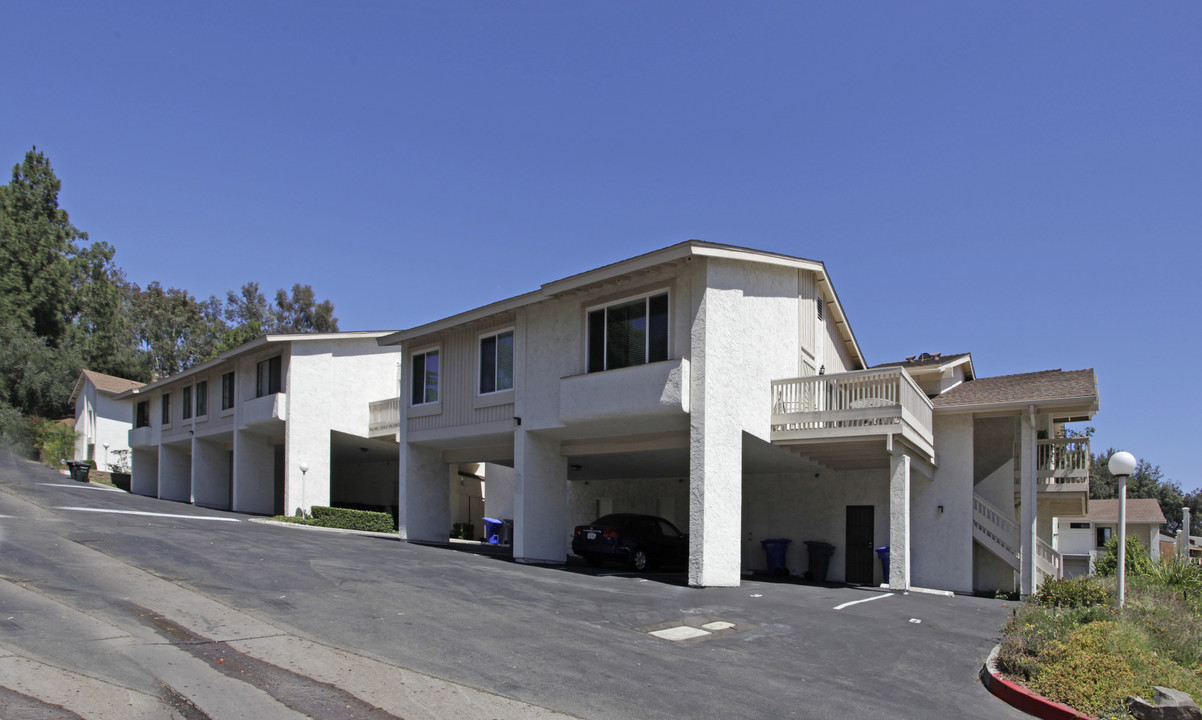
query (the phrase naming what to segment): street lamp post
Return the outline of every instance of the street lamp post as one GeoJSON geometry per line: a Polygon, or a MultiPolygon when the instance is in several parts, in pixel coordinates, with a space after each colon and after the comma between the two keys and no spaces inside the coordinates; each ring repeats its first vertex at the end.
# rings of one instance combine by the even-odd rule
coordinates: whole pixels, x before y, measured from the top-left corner
{"type": "Polygon", "coordinates": [[[103,443],[103,447],[105,451],[105,467],[108,468],[108,450],[110,446],[108,442],[103,443]]]}
{"type": "Polygon", "coordinates": [[[1126,491],[1128,478],[1135,470],[1137,466],[1136,458],[1129,452],[1121,451],[1113,454],[1108,463],[1108,469],[1117,479],[1119,484],[1118,495],[1118,555],[1117,559],[1118,596],[1119,608],[1124,607],[1125,603],[1126,520],[1126,491]]]}

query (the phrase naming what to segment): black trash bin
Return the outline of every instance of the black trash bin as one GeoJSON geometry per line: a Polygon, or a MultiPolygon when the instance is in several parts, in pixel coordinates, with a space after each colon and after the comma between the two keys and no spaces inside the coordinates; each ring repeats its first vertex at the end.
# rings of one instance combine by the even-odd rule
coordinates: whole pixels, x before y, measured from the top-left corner
{"type": "Polygon", "coordinates": [[[505,545],[512,545],[512,537],[514,522],[512,519],[502,519],[502,526],[500,536],[500,544],[505,545]]]}
{"type": "Polygon", "coordinates": [[[72,479],[81,482],[87,482],[90,469],[90,463],[83,461],[67,461],[67,465],[72,479]]]}
{"type": "Polygon", "coordinates": [[[810,579],[816,582],[826,582],[831,557],[835,549],[834,545],[821,541],[806,541],[807,548],[810,579]]]}
{"type": "Polygon", "coordinates": [[[767,539],[760,542],[766,553],[769,574],[776,576],[788,576],[788,571],[786,564],[786,556],[787,548],[791,541],[790,539],[767,539]]]}

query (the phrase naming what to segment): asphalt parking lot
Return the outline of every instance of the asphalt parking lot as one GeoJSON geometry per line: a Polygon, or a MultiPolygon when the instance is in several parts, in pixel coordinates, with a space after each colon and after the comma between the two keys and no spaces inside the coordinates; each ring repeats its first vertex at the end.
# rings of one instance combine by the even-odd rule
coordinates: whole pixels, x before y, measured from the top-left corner
{"type": "Polygon", "coordinates": [[[633,575],[616,566],[528,566],[468,546],[428,547],[386,538],[317,532],[256,522],[247,516],[81,486],[43,468],[8,461],[0,471],[0,573],[92,613],[113,612],[116,598],[75,586],[56,564],[56,542],[97,552],[305,638],[479,690],[584,718],[832,718],[1027,717],[992,697],[975,678],[1012,607],[993,599],[891,594],[874,589],[747,578],[739,588],[689,589],[682,571],[633,575]],[[20,524],[36,513],[40,538],[20,524]]]}

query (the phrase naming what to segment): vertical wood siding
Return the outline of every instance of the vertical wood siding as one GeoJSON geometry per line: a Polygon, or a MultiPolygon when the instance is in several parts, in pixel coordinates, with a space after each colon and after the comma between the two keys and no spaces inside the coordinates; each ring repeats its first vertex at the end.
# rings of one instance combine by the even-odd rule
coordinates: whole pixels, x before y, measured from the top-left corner
{"type": "MultiPolygon", "coordinates": [[[[440,367],[439,390],[441,409],[440,414],[407,418],[408,431],[430,430],[511,419],[515,413],[513,403],[477,409],[473,405],[478,389],[478,344],[480,335],[493,331],[498,331],[515,325],[512,320],[486,327],[459,330],[443,336],[436,343],[440,348],[439,357],[440,367]]],[[[424,342],[421,346],[414,346],[414,350],[419,351],[433,344],[424,342]]],[[[516,348],[515,353],[525,352],[522,348],[516,348]]],[[[406,376],[412,370],[411,366],[406,369],[406,376]]]]}

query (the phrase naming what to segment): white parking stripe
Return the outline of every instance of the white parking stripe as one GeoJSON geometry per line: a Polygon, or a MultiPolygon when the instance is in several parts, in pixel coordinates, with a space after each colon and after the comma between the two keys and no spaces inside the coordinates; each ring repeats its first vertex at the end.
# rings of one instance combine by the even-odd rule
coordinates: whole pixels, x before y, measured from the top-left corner
{"type": "Polygon", "coordinates": [[[894,596],[891,594],[881,594],[876,596],[854,601],[847,602],[834,607],[833,610],[840,610],[853,605],[868,602],[894,596]]]}
{"type": "Polygon", "coordinates": [[[58,487],[95,489],[108,491],[125,492],[119,488],[104,486],[106,485],[97,485],[77,483],[73,484],[63,483],[38,483],[39,485],[44,486],[58,487]]]}
{"type": "Polygon", "coordinates": [[[234,522],[240,522],[241,520],[237,518],[232,518],[161,513],[126,510],[80,507],[62,506],[58,506],[53,509],[87,512],[138,515],[156,517],[200,520],[234,522]]]}

